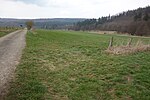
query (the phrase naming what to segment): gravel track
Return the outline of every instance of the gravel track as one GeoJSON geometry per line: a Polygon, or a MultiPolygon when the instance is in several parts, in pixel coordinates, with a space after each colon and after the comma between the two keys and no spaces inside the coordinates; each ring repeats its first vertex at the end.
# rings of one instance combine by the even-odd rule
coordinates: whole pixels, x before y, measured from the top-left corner
{"type": "Polygon", "coordinates": [[[8,91],[9,83],[13,78],[16,67],[17,63],[18,64],[21,57],[22,51],[24,49],[25,45],[25,36],[27,32],[27,30],[19,30],[15,32],[13,32],[5,36],[0,38],[0,100],[3,100],[5,95],[8,91]]]}

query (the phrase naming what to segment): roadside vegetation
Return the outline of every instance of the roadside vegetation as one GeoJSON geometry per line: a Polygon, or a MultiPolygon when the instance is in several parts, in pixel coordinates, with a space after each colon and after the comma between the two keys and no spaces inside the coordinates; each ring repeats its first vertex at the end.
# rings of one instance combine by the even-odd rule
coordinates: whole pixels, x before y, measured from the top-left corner
{"type": "Polygon", "coordinates": [[[28,30],[31,30],[33,28],[34,22],[31,20],[30,20],[25,23],[28,30]]]}
{"type": "Polygon", "coordinates": [[[11,27],[0,27],[0,37],[1,37],[8,34],[9,33],[13,32],[13,31],[17,30],[17,28],[11,27]]]}
{"type": "MultiPolygon", "coordinates": [[[[150,98],[150,61],[150,51],[144,52],[137,52],[130,54],[116,55],[108,54],[104,51],[108,48],[110,37],[114,36],[115,39],[114,44],[119,45],[127,43],[130,37],[128,36],[120,36],[111,34],[93,34],[84,32],[62,31],[38,30],[34,32],[28,32],[26,42],[27,40],[27,44],[22,57],[21,61],[16,70],[16,77],[11,86],[10,91],[7,96],[6,100],[149,100],[150,98]]],[[[134,37],[133,45],[135,42],[136,44],[139,39],[148,45],[149,39],[150,38],[134,37]]]]}

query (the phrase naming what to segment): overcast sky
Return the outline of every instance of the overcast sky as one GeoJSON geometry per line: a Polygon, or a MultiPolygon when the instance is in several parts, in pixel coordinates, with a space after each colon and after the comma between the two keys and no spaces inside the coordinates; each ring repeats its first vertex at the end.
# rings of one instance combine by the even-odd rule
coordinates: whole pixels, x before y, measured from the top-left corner
{"type": "Polygon", "coordinates": [[[144,7],[150,5],[150,0],[0,0],[0,17],[3,18],[45,18],[97,18],[102,16],[113,15],[118,13],[124,11],[135,9],[139,7],[144,7]]]}

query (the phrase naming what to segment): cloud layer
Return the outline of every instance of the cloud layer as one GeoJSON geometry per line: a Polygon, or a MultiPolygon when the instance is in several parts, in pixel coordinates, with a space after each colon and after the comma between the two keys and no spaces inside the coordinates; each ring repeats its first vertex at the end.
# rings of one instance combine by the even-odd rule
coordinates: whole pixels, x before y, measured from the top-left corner
{"type": "Polygon", "coordinates": [[[142,1],[136,0],[94,0],[0,0],[0,17],[13,18],[97,18],[103,16],[105,16],[111,14],[111,15],[124,11],[131,9],[135,9],[139,7],[144,7],[149,5],[150,4],[150,0],[140,0],[142,1]]]}

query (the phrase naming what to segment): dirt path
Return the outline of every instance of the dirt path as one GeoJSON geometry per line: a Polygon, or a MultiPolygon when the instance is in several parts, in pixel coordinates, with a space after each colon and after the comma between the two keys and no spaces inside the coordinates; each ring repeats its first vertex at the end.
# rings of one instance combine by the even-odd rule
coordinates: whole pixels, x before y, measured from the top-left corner
{"type": "Polygon", "coordinates": [[[13,77],[14,76],[13,74],[15,70],[16,67],[15,66],[17,65],[22,53],[22,51],[25,46],[25,35],[27,31],[28,30],[18,30],[18,31],[11,33],[1,38],[0,39],[0,100],[2,100],[4,95],[7,93],[7,89],[9,85],[9,83],[13,77]]]}

